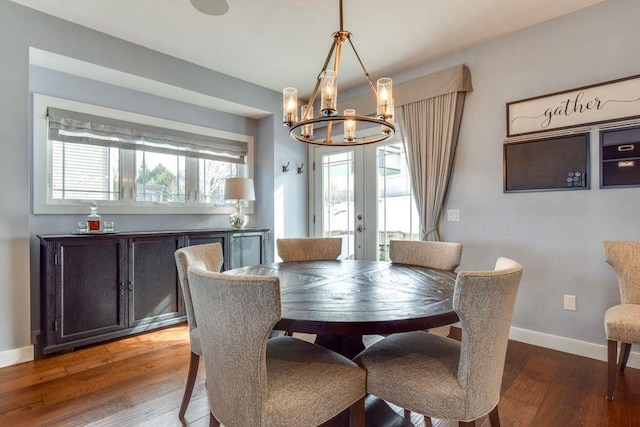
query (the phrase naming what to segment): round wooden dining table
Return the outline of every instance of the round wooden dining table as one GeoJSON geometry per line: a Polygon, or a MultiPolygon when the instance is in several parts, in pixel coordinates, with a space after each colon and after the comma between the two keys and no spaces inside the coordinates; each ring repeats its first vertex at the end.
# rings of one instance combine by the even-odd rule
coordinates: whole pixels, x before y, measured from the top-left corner
{"type": "Polygon", "coordinates": [[[453,292],[455,281],[455,273],[411,265],[383,262],[351,260],[332,261],[317,261],[285,262],[248,266],[226,271],[226,274],[247,275],[278,276],[280,281],[281,301],[282,310],[281,319],[275,326],[277,330],[316,334],[316,343],[352,358],[364,348],[362,335],[387,334],[425,329],[452,324],[459,320],[452,307],[453,292]]]}

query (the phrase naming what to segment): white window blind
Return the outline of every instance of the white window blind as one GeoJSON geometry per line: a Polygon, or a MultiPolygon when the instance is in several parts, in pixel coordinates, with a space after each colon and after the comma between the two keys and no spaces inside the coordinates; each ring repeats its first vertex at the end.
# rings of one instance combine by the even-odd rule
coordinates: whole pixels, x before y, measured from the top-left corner
{"type": "Polygon", "coordinates": [[[49,139],[53,141],[76,143],[134,150],[141,150],[197,158],[244,164],[248,150],[247,142],[226,139],[137,123],[55,108],[49,107],[47,111],[49,139]]]}

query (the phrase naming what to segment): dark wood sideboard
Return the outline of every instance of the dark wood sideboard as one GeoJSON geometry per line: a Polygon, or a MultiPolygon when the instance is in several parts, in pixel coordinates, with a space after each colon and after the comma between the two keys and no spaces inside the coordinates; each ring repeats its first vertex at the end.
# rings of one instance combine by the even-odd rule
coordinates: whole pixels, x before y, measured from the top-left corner
{"type": "Polygon", "coordinates": [[[125,232],[110,234],[91,234],[39,235],[40,247],[41,324],[39,344],[43,355],[159,328],[187,321],[175,264],[174,251],[180,247],[219,242],[224,250],[224,270],[264,263],[264,247],[268,229],[255,228],[239,230],[219,229],[148,232],[125,232]]]}

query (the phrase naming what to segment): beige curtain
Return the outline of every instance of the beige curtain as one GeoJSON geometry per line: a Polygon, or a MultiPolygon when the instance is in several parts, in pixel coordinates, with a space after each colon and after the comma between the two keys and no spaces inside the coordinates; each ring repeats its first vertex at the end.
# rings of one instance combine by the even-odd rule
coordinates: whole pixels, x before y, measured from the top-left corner
{"type": "Polygon", "coordinates": [[[446,196],[453,163],[464,102],[465,91],[448,93],[402,105],[399,109],[399,123],[407,155],[415,201],[419,212],[422,240],[440,241],[442,237],[440,231],[443,204],[446,196]]]}

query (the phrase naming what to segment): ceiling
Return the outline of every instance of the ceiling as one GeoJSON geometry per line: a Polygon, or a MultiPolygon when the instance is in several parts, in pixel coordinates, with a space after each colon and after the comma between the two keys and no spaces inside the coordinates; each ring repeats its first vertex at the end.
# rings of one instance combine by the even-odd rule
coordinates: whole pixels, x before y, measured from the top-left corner
{"type": "MultiPolygon", "coordinates": [[[[283,0],[228,0],[229,10],[224,16],[208,16],[194,9],[189,0],[32,0],[11,0],[17,3],[175,57],[278,91],[287,86],[296,86],[302,96],[309,95],[331,45],[331,34],[339,29],[339,1],[283,0]]],[[[344,0],[344,30],[352,32],[352,40],[372,80],[427,61],[603,1],[598,0],[404,0],[393,2],[387,0],[344,0]]],[[[350,48],[344,45],[338,83],[343,88],[366,83],[365,77],[350,48]]]]}

